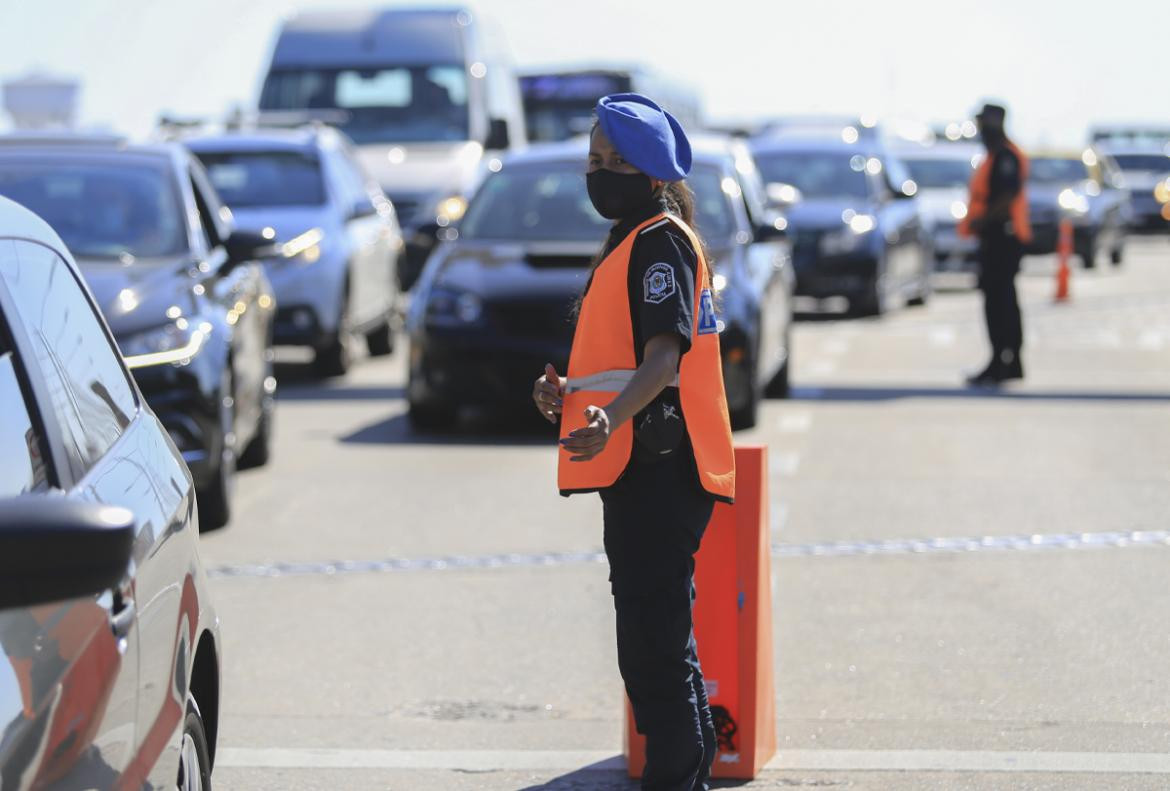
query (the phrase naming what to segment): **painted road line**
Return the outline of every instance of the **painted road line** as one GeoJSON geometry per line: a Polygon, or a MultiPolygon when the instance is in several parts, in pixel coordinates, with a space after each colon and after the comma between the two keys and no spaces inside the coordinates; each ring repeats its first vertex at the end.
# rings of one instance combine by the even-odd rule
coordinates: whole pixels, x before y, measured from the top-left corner
{"type": "Polygon", "coordinates": [[[837,369],[837,361],[829,359],[818,359],[810,362],[807,366],[806,373],[813,376],[825,376],[834,373],[837,369]]]}
{"type": "MultiPolygon", "coordinates": [[[[783,750],[766,766],[765,772],[804,771],[852,771],[1046,773],[1170,774],[1170,754],[1103,752],[1030,752],[935,750],[817,750],[783,750]]],[[[237,748],[223,747],[217,755],[216,767],[275,769],[410,769],[464,771],[566,770],[589,771],[624,771],[625,759],[611,751],[561,750],[416,750],[237,748]]]]}
{"type": "Polygon", "coordinates": [[[788,413],[781,415],[777,424],[779,431],[785,433],[800,433],[807,432],[811,426],[812,420],[811,414],[804,412],[799,412],[795,413],[788,413]]]}
{"type": "MultiPolygon", "coordinates": [[[[924,555],[999,552],[1049,552],[1066,550],[1170,547],[1170,530],[1116,531],[1090,533],[1068,533],[910,539],[860,540],[810,543],[772,543],[772,555],[781,558],[807,558],[924,555]]],[[[437,557],[397,558],[369,561],[284,562],[221,565],[208,567],[207,574],[214,578],[236,578],[316,576],[334,576],[352,574],[395,573],[606,564],[605,552],[596,550],[575,552],[513,553],[474,556],[454,555],[437,557]]],[[[779,511],[782,517],[781,529],[787,519],[787,511],[779,511]]]]}

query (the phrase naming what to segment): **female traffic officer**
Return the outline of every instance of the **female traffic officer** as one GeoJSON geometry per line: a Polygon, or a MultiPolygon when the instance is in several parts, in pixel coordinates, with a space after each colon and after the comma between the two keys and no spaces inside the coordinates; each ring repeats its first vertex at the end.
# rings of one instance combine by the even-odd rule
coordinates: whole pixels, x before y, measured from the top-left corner
{"type": "Polygon", "coordinates": [[[709,273],[702,243],[692,229],[694,198],[683,181],[691,166],[691,147],[679,122],[648,98],[634,93],[601,98],[591,136],[586,180],[589,197],[598,212],[615,223],[592,271],[580,305],[566,380],[550,364],[533,388],[537,408],[551,421],[561,420],[558,482],[562,495],[599,490],[603,502],[605,543],[616,612],[619,667],[633,708],[638,731],[646,735],[645,789],[704,789],[717,744],[694,641],[692,618],[694,556],[717,499],[728,501],[734,496],[734,463],[709,273]]]}

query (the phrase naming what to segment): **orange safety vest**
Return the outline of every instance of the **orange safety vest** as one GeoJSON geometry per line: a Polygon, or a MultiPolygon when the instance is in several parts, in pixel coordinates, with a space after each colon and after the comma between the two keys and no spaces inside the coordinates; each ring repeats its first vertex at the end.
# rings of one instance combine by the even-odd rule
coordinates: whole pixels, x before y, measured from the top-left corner
{"type": "MultiPolygon", "coordinates": [[[[960,236],[971,237],[976,234],[970,224],[975,220],[986,215],[989,200],[991,171],[994,156],[987,156],[972,176],[969,186],[969,196],[967,213],[958,226],[960,236]]],[[[1032,230],[1030,224],[1026,191],[1026,185],[1029,169],[1028,158],[1009,140],[1005,140],[1005,147],[1016,155],[1020,164],[1021,187],[1010,206],[1011,223],[1016,237],[1021,242],[1026,244],[1032,241],[1032,230]]]]}
{"type": "MultiPolygon", "coordinates": [[[[639,234],[668,222],[674,222],[689,238],[697,257],[694,303],[696,307],[690,350],[682,357],[677,383],[701,485],[718,500],[733,501],[735,488],[735,464],[727,403],[724,389],[717,324],[705,257],[696,234],[677,218],[662,213],[640,224],[597,266],[581,306],[572,346],[562,409],[560,438],[586,425],[584,410],[591,405],[604,407],[631,381],[637,367],[628,283],[628,271],[634,243],[639,234]]],[[[599,490],[615,484],[630,462],[633,444],[632,420],[615,429],[603,451],[588,462],[572,462],[563,447],[559,450],[558,485],[562,495],[599,490]]]]}

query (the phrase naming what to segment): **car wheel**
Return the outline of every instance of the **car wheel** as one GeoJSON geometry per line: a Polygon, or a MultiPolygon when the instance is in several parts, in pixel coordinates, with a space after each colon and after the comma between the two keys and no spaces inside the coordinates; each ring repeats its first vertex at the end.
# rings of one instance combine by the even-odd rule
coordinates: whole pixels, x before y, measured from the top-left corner
{"type": "Polygon", "coordinates": [[[729,395],[729,413],[731,428],[737,430],[752,428],[756,425],[758,418],[759,392],[755,379],[756,373],[754,365],[746,355],[742,362],[724,370],[725,388],[729,395]]]}
{"type": "Polygon", "coordinates": [[[850,308],[855,315],[881,317],[887,310],[887,299],[882,282],[876,278],[865,295],[850,301],[850,308]]]}
{"type": "Polygon", "coordinates": [[[186,705],[186,715],[184,720],[177,783],[177,791],[210,791],[212,769],[209,746],[204,723],[195,699],[189,693],[186,705]]]}
{"type": "Polygon", "coordinates": [[[787,355],[784,363],[779,370],[765,386],[764,395],[768,398],[787,398],[790,394],[790,376],[792,349],[790,341],[786,340],[786,351],[787,355]]]}
{"type": "Polygon", "coordinates": [[[457,416],[457,409],[449,404],[430,402],[420,402],[410,401],[408,409],[408,418],[412,428],[421,431],[437,431],[451,428],[455,423],[457,416]]]}
{"type": "Polygon", "coordinates": [[[196,491],[201,531],[215,530],[224,526],[230,521],[231,509],[231,498],[237,461],[235,450],[231,444],[231,437],[234,430],[235,413],[233,400],[230,395],[233,391],[233,373],[230,364],[222,374],[221,379],[223,391],[220,398],[220,429],[222,434],[220,459],[211,483],[196,491]]]}
{"type": "Polygon", "coordinates": [[[315,354],[314,367],[319,376],[326,377],[344,376],[352,365],[352,334],[350,326],[348,290],[347,284],[339,312],[338,328],[333,338],[324,346],[318,348],[315,354]]]}
{"type": "Polygon", "coordinates": [[[1076,248],[1075,253],[1080,258],[1085,269],[1094,269],[1096,266],[1096,240],[1090,237],[1081,245],[1076,248]]]}
{"type": "Polygon", "coordinates": [[[1124,257],[1124,244],[1120,244],[1110,252],[1110,261],[1113,266],[1119,266],[1123,263],[1124,257]]]}
{"type": "Polygon", "coordinates": [[[269,462],[273,416],[273,407],[269,398],[265,394],[265,403],[257,429],[257,432],[240,456],[237,465],[237,469],[249,469],[263,466],[269,462]]]}
{"type": "Polygon", "coordinates": [[[391,355],[394,350],[394,333],[389,317],[383,323],[366,335],[366,343],[369,354],[374,357],[391,355]]]}

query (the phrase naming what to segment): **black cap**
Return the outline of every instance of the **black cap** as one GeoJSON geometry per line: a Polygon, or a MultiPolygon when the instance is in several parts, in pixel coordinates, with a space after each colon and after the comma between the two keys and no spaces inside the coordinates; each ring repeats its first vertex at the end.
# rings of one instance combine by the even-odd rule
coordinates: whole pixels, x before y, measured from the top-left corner
{"type": "Polygon", "coordinates": [[[985,103],[983,107],[975,117],[980,120],[987,119],[995,119],[1001,122],[1005,120],[1006,114],[1006,108],[1001,105],[989,103],[985,103]]]}

